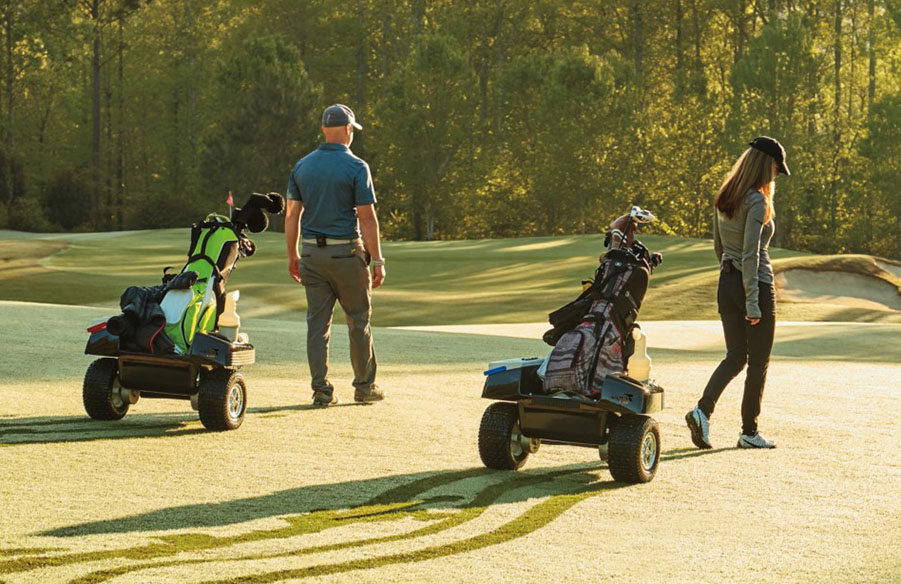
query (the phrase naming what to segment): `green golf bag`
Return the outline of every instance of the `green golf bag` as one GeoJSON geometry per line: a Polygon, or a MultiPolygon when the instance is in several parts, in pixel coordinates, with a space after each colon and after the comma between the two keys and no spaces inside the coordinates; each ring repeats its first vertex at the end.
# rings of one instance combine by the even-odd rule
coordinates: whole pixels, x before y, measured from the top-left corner
{"type": "Polygon", "coordinates": [[[282,212],[285,206],[284,200],[277,192],[266,195],[253,194],[242,208],[236,210],[232,218],[210,213],[203,221],[192,226],[187,262],[178,274],[165,273],[161,285],[153,287],[129,287],[119,301],[124,314],[110,318],[106,326],[110,333],[119,336],[120,347],[126,350],[159,354],[188,355],[196,333],[216,332],[219,318],[225,307],[225,288],[231,273],[240,258],[254,255],[255,245],[244,232],[260,233],[268,227],[269,222],[264,210],[274,214],[282,212]]]}
{"type": "Polygon", "coordinates": [[[204,221],[193,226],[187,262],[181,273],[196,272],[193,284],[186,288],[168,290],[162,300],[161,305],[166,318],[164,332],[175,344],[177,353],[186,354],[196,333],[213,331],[216,327],[218,316],[224,306],[225,287],[229,277],[239,258],[248,255],[245,244],[251,240],[239,233],[227,217],[211,213],[204,221]]]}

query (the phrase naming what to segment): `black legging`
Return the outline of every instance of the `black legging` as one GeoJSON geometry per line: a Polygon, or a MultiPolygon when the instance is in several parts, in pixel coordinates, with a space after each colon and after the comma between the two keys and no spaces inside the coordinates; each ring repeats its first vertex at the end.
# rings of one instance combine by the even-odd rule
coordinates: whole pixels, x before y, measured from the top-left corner
{"type": "Polygon", "coordinates": [[[775,321],[775,298],[773,285],[759,282],[759,303],[761,314],[760,322],[753,326],[745,320],[745,296],[741,271],[733,269],[728,272],[721,272],[717,295],[718,307],[726,340],[727,355],[711,376],[698,406],[709,418],[715,409],[715,405],[728,383],[748,365],[742,404],[743,434],[752,435],[757,432],[757,421],[760,411],[767,370],[774,337],[775,321]]]}

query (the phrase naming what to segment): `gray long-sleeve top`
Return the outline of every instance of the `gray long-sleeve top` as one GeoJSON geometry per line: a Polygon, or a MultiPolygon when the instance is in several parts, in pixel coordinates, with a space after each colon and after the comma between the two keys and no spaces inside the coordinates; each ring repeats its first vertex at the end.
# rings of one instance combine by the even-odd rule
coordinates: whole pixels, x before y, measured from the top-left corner
{"type": "Polygon", "coordinates": [[[735,268],[741,271],[746,300],[746,317],[751,318],[761,318],[761,313],[759,306],[759,282],[773,284],[773,272],[768,253],[768,246],[775,229],[774,220],[764,223],[766,212],[766,201],[763,194],[753,188],[747,194],[731,219],[716,209],[713,225],[715,252],[720,263],[729,260],[735,268]]]}

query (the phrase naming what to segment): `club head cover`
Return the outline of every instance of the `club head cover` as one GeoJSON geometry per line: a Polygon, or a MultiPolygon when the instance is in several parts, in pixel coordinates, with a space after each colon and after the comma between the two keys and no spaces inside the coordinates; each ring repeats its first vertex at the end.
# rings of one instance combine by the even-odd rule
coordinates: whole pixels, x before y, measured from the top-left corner
{"type": "Polygon", "coordinates": [[[268,228],[269,224],[268,218],[262,210],[254,207],[249,209],[248,216],[245,224],[247,225],[248,230],[254,233],[259,233],[264,231],[268,228]]]}
{"type": "Polygon", "coordinates": [[[280,193],[271,192],[265,196],[269,202],[268,207],[265,207],[267,211],[274,214],[280,214],[284,212],[286,205],[284,197],[280,193]]]}
{"type": "Polygon", "coordinates": [[[247,209],[252,207],[259,209],[265,209],[271,204],[267,196],[259,193],[254,193],[250,195],[250,196],[242,207],[242,209],[247,209]]]}

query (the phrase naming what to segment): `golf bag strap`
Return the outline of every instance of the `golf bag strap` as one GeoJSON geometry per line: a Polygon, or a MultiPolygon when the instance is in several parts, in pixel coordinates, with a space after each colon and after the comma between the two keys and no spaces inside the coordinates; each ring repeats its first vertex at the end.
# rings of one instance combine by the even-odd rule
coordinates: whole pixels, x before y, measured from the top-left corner
{"type": "Polygon", "coordinates": [[[190,256],[187,263],[188,265],[193,262],[199,260],[203,260],[209,263],[212,267],[213,273],[218,280],[222,280],[222,275],[220,270],[216,263],[208,256],[204,254],[195,254],[197,255],[190,256]]]}
{"type": "Polygon", "coordinates": [[[191,263],[198,260],[204,260],[210,264],[214,274],[218,280],[222,280],[223,276],[216,262],[206,254],[206,247],[211,237],[218,229],[226,226],[226,224],[210,221],[206,221],[192,226],[192,239],[190,251],[194,250],[196,246],[200,231],[204,228],[210,228],[204,237],[198,253],[191,254],[190,252],[185,268],[191,263]]]}

